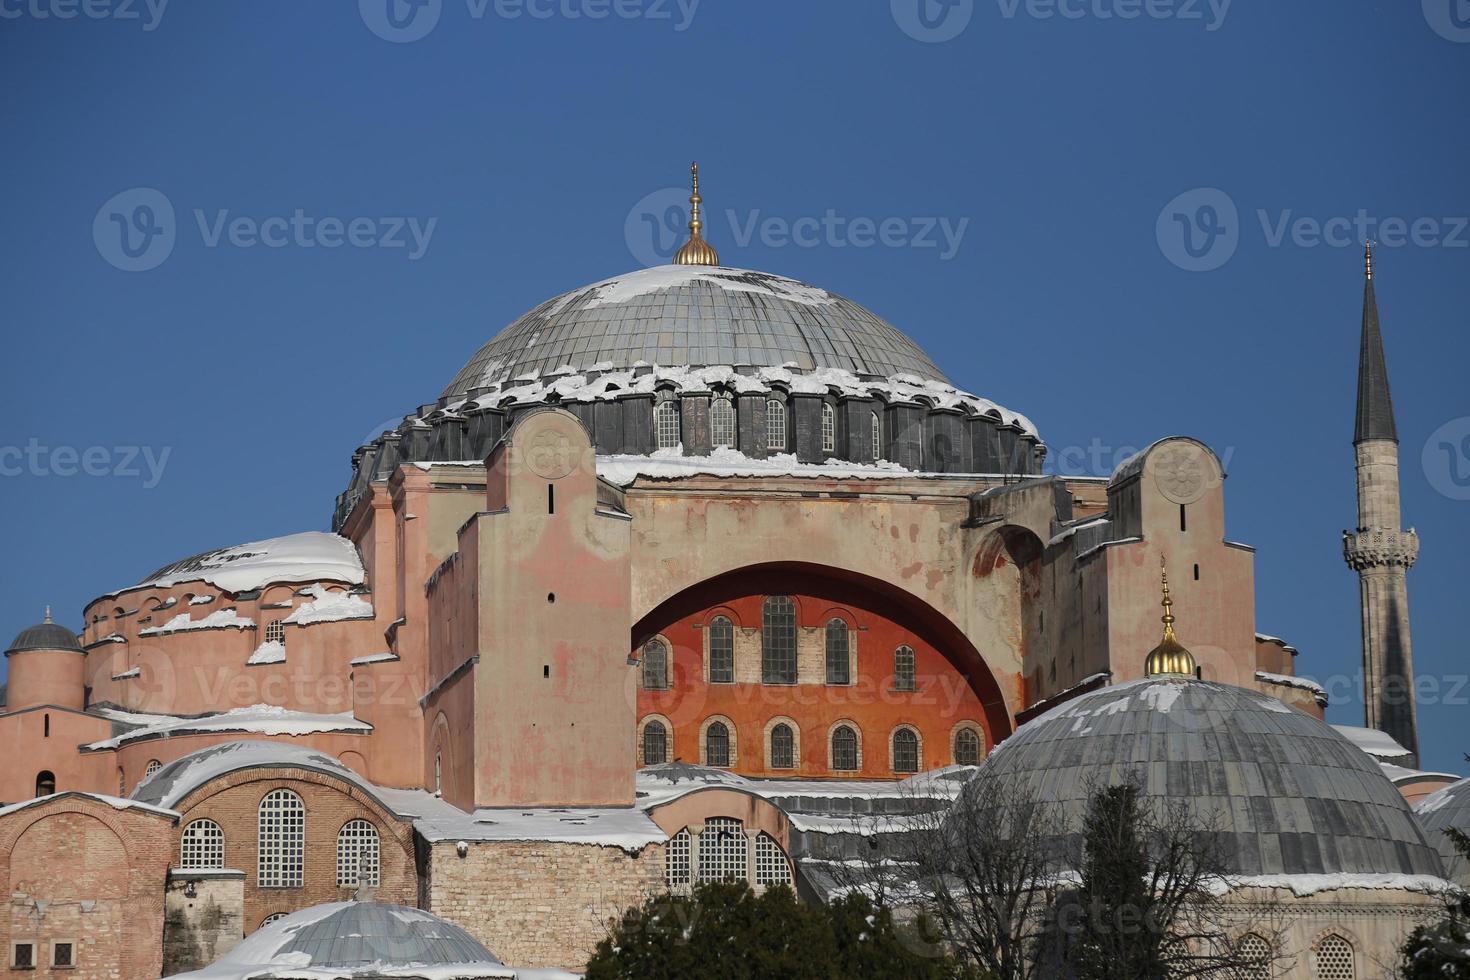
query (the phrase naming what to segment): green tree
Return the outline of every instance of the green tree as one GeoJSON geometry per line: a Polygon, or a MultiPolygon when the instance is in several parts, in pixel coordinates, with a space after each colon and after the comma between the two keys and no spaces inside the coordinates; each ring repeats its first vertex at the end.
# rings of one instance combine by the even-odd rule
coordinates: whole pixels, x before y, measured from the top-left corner
{"type": "Polygon", "coordinates": [[[858,894],[827,905],[800,904],[788,888],[769,888],[757,897],[745,883],[711,883],[699,885],[688,895],[662,895],[624,912],[587,966],[587,980],[820,980],[982,980],[978,975],[962,972],[948,955],[919,940],[909,926],[896,922],[891,912],[858,894]]]}
{"type": "MultiPolygon", "coordinates": [[[[1447,900],[1443,919],[1431,925],[1417,927],[1410,935],[1402,949],[1401,973],[1405,980],[1470,980],[1470,895],[1458,894],[1447,900]]],[[[1463,859],[1470,862],[1470,838],[1456,828],[1447,828],[1445,832],[1463,859]]]]}

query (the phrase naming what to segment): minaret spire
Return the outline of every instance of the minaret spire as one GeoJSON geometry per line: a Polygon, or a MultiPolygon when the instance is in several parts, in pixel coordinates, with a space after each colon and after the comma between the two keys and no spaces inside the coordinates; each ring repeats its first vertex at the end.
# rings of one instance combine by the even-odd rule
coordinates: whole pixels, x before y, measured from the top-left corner
{"type": "Polygon", "coordinates": [[[1366,726],[1389,734],[1418,761],[1417,725],[1406,573],[1416,559],[1420,543],[1414,530],[1402,531],[1397,434],[1374,285],[1372,242],[1365,245],[1365,279],[1354,443],[1356,459],[1358,516],[1356,529],[1343,534],[1345,562],[1359,574],[1361,627],[1366,726]]]}
{"type": "Polygon", "coordinates": [[[699,179],[697,162],[691,164],[692,193],[690,198],[691,214],[689,225],[690,239],[678,250],[673,259],[673,264],[719,266],[719,257],[715,250],[702,236],[703,221],[701,215],[702,198],[699,189],[699,179]]]}

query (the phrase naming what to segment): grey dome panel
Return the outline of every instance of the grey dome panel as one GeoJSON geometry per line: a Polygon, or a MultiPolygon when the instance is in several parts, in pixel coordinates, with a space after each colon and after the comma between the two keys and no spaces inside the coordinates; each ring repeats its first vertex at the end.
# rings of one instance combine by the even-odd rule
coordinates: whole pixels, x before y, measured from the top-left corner
{"type": "Polygon", "coordinates": [[[295,930],[277,952],[277,956],[293,953],[303,953],[310,957],[312,969],[350,969],[378,964],[401,966],[447,966],[469,964],[500,963],[495,957],[462,928],[423,911],[400,906],[374,903],[352,903],[341,909],[295,930]]]}
{"type": "Polygon", "coordinates": [[[1437,848],[1449,876],[1460,886],[1470,888],[1470,862],[1461,856],[1443,831],[1451,827],[1470,834],[1470,779],[1463,779],[1427,796],[1416,805],[1414,813],[1429,842],[1437,848]]]}
{"type": "Polygon", "coordinates": [[[19,633],[6,652],[20,652],[32,650],[67,650],[83,653],[79,638],[67,628],[56,623],[46,622],[26,628],[19,633]]]}
{"type": "Polygon", "coordinates": [[[884,377],[905,374],[948,383],[948,379],[914,342],[890,324],[860,306],[827,291],[776,275],[722,267],[666,266],[642,270],[577,289],[542,303],[497,334],[473,356],[442,394],[455,399],[470,389],[532,374],[543,375],[567,366],[582,372],[600,364],[627,370],[640,361],[665,367],[731,365],[779,366],[791,362],[801,369],[840,368],[857,374],[884,377]]]}
{"type": "Polygon", "coordinates": [[[981,773],[1027,786],[1042,799],[1059,803],[1074,834],[1065,844],[1074,856],[1089,789],[1138,778],[1148,798],[1186,801],[1198,818],[1215,818],[1222,835],[1229,871],[1237,876],[1328,873],[1442,875],[1440,857],[1426,841],[1404,799],[1374,761],[1327,724],[1257,692],[1211,682],[1159,679],[1109,687],[1061,705],[1022,727],[993,753],[981,773]]]}

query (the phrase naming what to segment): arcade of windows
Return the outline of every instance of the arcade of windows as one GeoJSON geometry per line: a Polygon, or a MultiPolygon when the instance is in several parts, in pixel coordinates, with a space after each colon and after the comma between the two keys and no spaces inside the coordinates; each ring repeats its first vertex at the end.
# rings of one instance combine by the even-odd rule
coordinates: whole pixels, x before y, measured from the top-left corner
{"type": "MultiPolygon", "coordinates": [[[[737,411],[733,397],[728,392],[717,392],[711,399],[709,411],[711,445],[715,448],[736,448],[738,435],[737,411]]],[[[681,408],[677,398],[668,397],[656,404],[653,417],[655,444],[659,450],[675,450],[681,445],[681,408]]],[[[765,405],[765,447],[768,452],[783,453],[791,451],[789,429],[790,410],[785,402],[778,398],[769,398],[765,405]]],[[[837,417],[835,408],[831,403],[823,402],[820,411],[820,450],[825,455],[835,454],[837,447],[837,417]]],[[[881,418],[876,411],[870,414],[871,458],[876,461],[882,458],[881,418]]]]}
{"type": "Polygon", "coordinates": [[[746,881],[758,892],[768,887],[794,884],[790,863],[779,843],[764,831],[748,831],[741,820],[729,817],[710,817],[702,824],[685,827],[670,838],[665,851],[665,881],[671,892],[687,891],[694,883],[726,881],[746,881]]]}

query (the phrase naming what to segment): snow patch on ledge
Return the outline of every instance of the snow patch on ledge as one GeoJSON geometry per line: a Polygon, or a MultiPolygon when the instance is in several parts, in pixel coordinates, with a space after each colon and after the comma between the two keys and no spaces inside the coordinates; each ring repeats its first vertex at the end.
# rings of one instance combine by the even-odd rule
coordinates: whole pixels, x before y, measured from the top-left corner
{"type": "Polygon", "coordinates": [[[1290,889],[1296,897],[1307,897],[1323,892],[1354,888],[1396,890],[1433,895],[1457,891],[1456,886],[1440,877],[1427,875],[1340,873],[1292,874],[1230,877],[1216,884],[1213,890],[1220,895],[1236,889],[1248,887],[1290,889]]]}
{"type": "Polygon", "coordinates": [[[235,628],[250,628],[255,626],[254,620],[240,615],[235,608],[219,609],[200,620],[193,620],[188,612],[180,613],[161,626],[148,628],[140,631],[139,636],[149,636],[196,630],[235,628]]]}
{"type": "Polygon", "coordinates": [[[1327,692],[1320,684],[1307,678],[1289,675],[1282,675],[1259,670],[1255,672],[1255,680],[1270,684],[1309,691],[1324,698],[1327,696],[1327,692]]]}
{"type": "Polygon", "coordinates": [[[337,714],[318,714],[296,711],[273,705],[258,704],[217,714],[194,718],[165,717],[147,725],[107,739],[89,743],[84,747],[89,750],[115,749],[125,744],[154,737],[223,732],[247,732],[268,735],[286,735],[293,736],[327,732],[352,732],[365,733],[373,730],[371,725],[357,719],[349,712],[337,714]]]}
{"type": "Polygon", "coordinates": [[[350,661],[350,666],[363,666],[381,663],[398,662],[400,659],[397,654],[390,652],[386,652],[355,658],[350,661]]]}
{"type": "Polygon", "coordinates": [[[282,663],[286,662],[286,652],[284,644],[280,641],[270,640],[261,643],[247,660],[246,665],[262,665],[282,663]]]}
{"type": "Polygon", "coordinates": [[[733,449],[719,448],[704,456],[685,456],[673,449],[656,451],[649,455],[606,455],[597,457],[597,475],[616,486],[628,486],[641,477],[656,479],[677,479],[699,476],[769,478],[782,477],[876,480],[899,479],[947,479],[952,480],[1000,478],[1001,474],[964,474],[924,472],[909,470],[894,462],[856,463],[834,459],[819,464],[799,462],[795,454],[777,454],[765,459],[753,458],[733,449]]]}
{"type": "Polygon", "coordinates": [[[316,584],[309,587],[303,591],[314,598],[304,603],[282,621],[289,624],[306,625],[318,623],[373,618],[375,614],[373,605],[362,597],[344,592],[329,592],[324,585],[316,584]]]}
{"type": "Polygon", "coordinates": [[[118,681],[137,678],[141,675],[141,669],[138,665],[111,676],[111,681],[118,681]]]}

